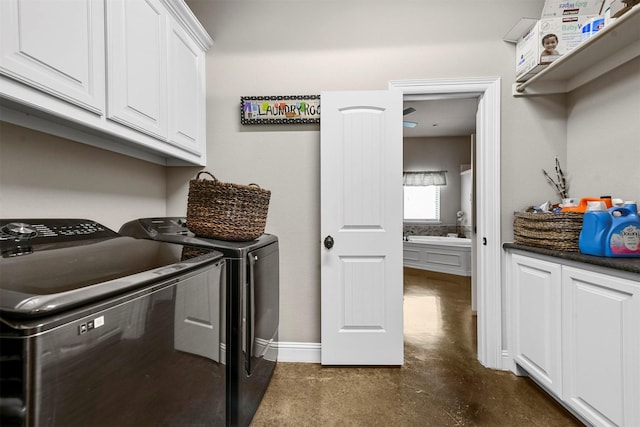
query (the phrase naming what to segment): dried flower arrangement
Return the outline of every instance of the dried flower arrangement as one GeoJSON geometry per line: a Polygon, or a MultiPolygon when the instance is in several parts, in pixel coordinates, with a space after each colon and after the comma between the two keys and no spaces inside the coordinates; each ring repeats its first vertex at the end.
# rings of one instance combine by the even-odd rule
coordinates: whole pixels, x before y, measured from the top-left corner
{"type": "Polygon", "coordinates": [[[555,161],[555,165],[556,177],[557,181],[554,181],[550,176],[544,169],[542,170],[545,177],[549,183],[554,189],[560,197],[560,199],[568,198],[568,187],[564,173],[561,168],[558,159],[556,155],[555,161]]]}

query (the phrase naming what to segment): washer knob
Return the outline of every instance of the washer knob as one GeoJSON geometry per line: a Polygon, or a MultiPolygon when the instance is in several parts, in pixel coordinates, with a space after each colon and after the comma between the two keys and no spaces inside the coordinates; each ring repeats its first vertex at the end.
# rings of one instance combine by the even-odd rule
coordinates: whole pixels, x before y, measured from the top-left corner
{"type": "Polygon", "coordinates": [[[17,237],[21,239],[26,239],[34,237],[37,235],[37,230],[30,225],[25,223],[14,222],[16,223],[9,223],[2,227],[2,231],[9,235],[17,237]]]}

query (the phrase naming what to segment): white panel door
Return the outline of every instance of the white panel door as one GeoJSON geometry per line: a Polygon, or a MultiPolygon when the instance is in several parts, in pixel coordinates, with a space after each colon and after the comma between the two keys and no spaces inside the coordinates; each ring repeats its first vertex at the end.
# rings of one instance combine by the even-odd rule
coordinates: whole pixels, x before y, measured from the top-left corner
{"type": "Polygon", "coordinates": [[[326,92],[321,95],[322,114],[321,135],[321,229],[323,244],[321,251],[321,317],[322,352],[321,361],[323,365],[403,365],[403,350],[402,191],[402,94],[398,91],[377,91],[373,92],[326,92]]]}
{"type": "Polygon", "coordinates": [[[110,0],[106,2],[107,8],[108,113],[108,118],[160,139],[166,140],[167,133],[167,13],[159,0],[110,0]]]}
{"type": "Polygon", "coordinates": [[[205,54],[182,28],[176,23],[172,21],[169,36],[168,84],[169,92],[169,141],[187,150],[200,155],[204,150],[205,129],[205,85],[204,81],[205,59],[205,54]]]}
{"type": "Polygon", "coordinates": [[[69,0],[61,1],[39,0],[1,0],[0,5],[0,73],[44,92],[98,114],[104,111],[105,76],[104,57],[104,19],[103,4],[101,0],[69,0]]]}

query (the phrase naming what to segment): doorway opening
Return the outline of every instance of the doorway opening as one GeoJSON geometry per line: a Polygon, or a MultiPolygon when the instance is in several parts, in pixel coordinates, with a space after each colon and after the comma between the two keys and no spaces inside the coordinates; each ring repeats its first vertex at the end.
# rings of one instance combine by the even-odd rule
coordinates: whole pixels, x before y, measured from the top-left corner
{"type": "Polygon", "coordinates": [[[389,89],[400,90],[405,98],[418,96],[425,100],[432,100],[477,97],[476,134],[475,182],[476,194],[475,220],[474,229],[475,233],[473,257],[473,270],[477,291],[477,358],[484,366],[503,370],[502,337],[503,312],[502,305],[500,230],[500,78],[490,77],[488,78],[472,78],[429,80],[406,80],[389,82],[389,89]]]}
{"type": "Polygon", "coordinates": [[[472,94],[465,98],[425,100],[419,95],[405,95],[403,106],[403,168],[404,180],[403,269],[404,348],[406,358],[436,358],[447,352],[464,353],[469,360],[477,359],[477,328],[473,278],[472,248],[474,215],[473,202],[473,163],[475,156],[475,139],[478,97],[472,94]]]}

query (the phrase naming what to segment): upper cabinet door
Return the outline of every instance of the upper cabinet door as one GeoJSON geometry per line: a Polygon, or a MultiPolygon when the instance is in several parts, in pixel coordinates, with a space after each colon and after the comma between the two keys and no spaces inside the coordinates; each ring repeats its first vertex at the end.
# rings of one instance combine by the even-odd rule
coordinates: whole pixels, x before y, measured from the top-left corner
{"type": "Polygon", "coordinates": [[[1,0],[0,5],[0,73],[63,100],[98,114],[104,112],[104,12],[102,0],[69,0],[61,1],[39,0],[1,0]]]}
{"type": "Polygon", "coordinates": [[[172,21],[169,36],[168,86],[169,90],[169,141],[186,150],[196,153],[202,153],[205,139],[205,100],[205,52],[193,40],[182,27],[172,21]]]}
{"type": "Polygon", "coordinates": [[[167,139],[167,61],[167,13],[163,5],[157,0],[110,0],[106,3],[107,19],[107,37],[108,99],[107,118],[163,140],[167,139]]]}

